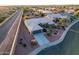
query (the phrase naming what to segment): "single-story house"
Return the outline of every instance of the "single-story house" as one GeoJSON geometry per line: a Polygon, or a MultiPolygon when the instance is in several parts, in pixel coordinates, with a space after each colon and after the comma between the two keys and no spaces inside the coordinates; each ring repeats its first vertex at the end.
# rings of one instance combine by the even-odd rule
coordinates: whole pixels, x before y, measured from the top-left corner
{"type": "Polygon", "coordinates": [[[24,21],[24,22],[28,29],[30,33],[35,33],[40,32],[44,29],[40,26],[39,25],[40,23],[44,23],[42,24],[46,23],[51,24],[55,24],[53,21],[48,19],[44,17],[45,18],[34,18],[27,20],[24,21]]]}
{"type": "Polygon", "coordinates": [[[56,18],[66,18],[68,17],[60,14],[48,14],[46,17],[51,20],[54,20],[56,18]]]}
{"type": "Polygon", "coordinates": [[[41,12],[47,14],[49,13],[52,13],[52,11],[45,10],[41,12]]]}
{"type": "Polygon", "coordinates": [[[75,12],[75,10],[73,9],[69,9],[67,10],[64,11],[71,14],[75,12]]]}
{"type": "Polygon", "coordinates": [[[38,10],[38,11],[46,14],[51,13],[52,13],[52,11],[46,10],[38,10]]]}

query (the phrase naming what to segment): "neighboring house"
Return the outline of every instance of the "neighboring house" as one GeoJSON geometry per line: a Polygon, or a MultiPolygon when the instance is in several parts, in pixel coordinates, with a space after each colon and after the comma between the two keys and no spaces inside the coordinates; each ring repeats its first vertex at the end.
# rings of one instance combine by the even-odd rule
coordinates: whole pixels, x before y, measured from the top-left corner
{"type": "Polygon", "coordinates": [[[75,10],[73,9],[67,9],[69,10],[65,9],[65,13],[66,12],[71,14],[75,12],[75,10]]]}
{"type": "Polygon", "coordinates": [[[67,18],[67,16],[64,16],[60,14],[48,14],[46,17],[51,20],[54,20],[56,18],[67,18]]]}
{"type": "Polygon", "coordinates": [[[52,11],[45,10],[41,12],[47,14],[49,13],[52,13],[52,11]]]}
{"type": "Polygon", "coordinates": [[[52,11],[46,10],[40,10],[39,8],[38,12],[39,12],[46,13],[44,14],[52,13],[52,11]]]}

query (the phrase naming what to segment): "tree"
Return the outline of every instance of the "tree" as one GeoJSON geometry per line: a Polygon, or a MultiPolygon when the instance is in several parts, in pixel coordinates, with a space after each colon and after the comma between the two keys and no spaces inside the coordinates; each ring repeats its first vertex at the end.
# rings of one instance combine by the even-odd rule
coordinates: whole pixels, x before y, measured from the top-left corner
{"type": "Polygon", "coordinates": [[[63,18],[59,19],[60,24],[61,23],[64,23],[66,21],[64,20],[66,19],[63,18]]]}
{"type": "Polygon", "coordinates": [[[74,15],[78,17],[79,17],[79,10],[75,12],[74,15]]]}
{"type": "Polygon", "coordinates": [[[46,15],[44,13],[40,13],[40,16],[43,17],[46,15]]]}
{"type": "Polygon", "coordinates": [[[23,7],[18,7],[24,11],[24,13],[30,10],[32,10],[31,7],[25,6],[21,6],[23,7]]]}

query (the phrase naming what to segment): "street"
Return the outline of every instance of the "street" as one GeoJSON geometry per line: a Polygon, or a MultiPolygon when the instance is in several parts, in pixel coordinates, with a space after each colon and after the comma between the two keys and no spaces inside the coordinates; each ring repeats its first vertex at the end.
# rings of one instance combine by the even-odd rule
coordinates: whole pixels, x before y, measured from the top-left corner
{"type": "Polygon", "coordinates": [[[12,25],[16,19],[20,12],[20,10],[16,10],[18,11],[6,22],[0,27],[0,43],[3,41],[7,34],[12,25]]]}

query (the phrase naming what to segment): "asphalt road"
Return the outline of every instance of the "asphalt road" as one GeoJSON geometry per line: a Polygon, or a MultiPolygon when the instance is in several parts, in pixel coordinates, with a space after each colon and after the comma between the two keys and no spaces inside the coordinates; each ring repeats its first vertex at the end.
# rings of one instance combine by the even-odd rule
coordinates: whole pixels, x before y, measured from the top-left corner
{"type": "Polygon", "coordinates": [[[12,25],[16,19],[20,12],[20,10],[16,10],[18,11],[6,22],[1,26],[0,27],[0,43],[3,41],[7,34],[12,25]]]}
{"type": "Polygon", "coordinates": [[[77,23],[73,26],[71,28],[68,32],[66,36],[65,37],[65,38],[61,43],[54,46],[49,47],[45,49],[44,49],[37,54],[40,55],[79,55],[79,22],[77,23]]]}

